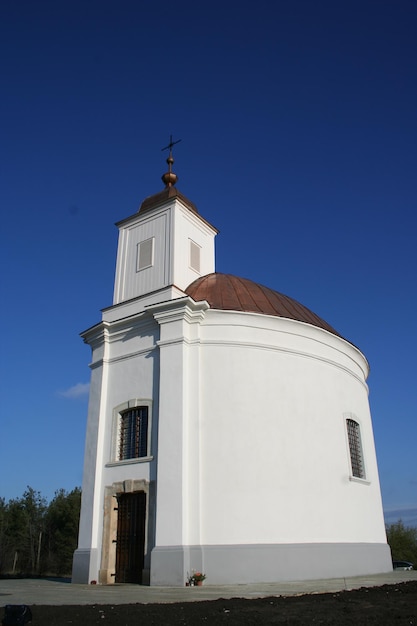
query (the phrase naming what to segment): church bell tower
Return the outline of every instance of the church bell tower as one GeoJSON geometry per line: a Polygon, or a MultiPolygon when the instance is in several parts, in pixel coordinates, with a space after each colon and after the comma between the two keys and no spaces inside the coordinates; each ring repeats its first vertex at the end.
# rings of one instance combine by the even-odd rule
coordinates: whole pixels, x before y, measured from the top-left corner
{"type": "Polygon", "coordinates": [[[215,271],[215,261],[214,238],[218,231],[199,215],[197,207],[175,187],[177,176],[172,170],[173,163],[172,148],[174,143],[171,138],[167,160],[168,170],[162,177],[165,188],[160,192],[145,199],[136,214],[117,223],[119,230],[119,239],[113,305],[117,305],[138,297],[146,299],[148,304],[159,302],[182,296],[183,292],[190,283],[201,276],[215,271]]]}

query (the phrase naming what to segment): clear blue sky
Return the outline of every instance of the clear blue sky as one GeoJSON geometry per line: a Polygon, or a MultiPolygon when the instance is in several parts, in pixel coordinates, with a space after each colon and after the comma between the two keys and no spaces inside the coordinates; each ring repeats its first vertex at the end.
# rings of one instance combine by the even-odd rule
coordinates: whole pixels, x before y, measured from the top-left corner
{"type": "Polygon", "coordinates": [[[1,241],[2,293],[0,497],[20,497],[28,484],[50,499],[57,489],[81,485],[90,353],[78,334],[100,320],[100,309],[111,305],[117,241],[115,222],[136,212],[143,198],[162,189],[160,178],[166,167],[162,150],[172,133],[183,140],[174,151],[178,188],[197,205],[202,215],[221,230],[217,240],[217,270],[247,277],[293,297],[312,309],[362,350],[371,364],[370,398],[386,519],[417,525],[417,384],[416,379],[417,241],[416,185],[417,141],[417,3],[413,0],[256,0],[188,1],[4,0],[0,3],[1,99],[1,241]]]}

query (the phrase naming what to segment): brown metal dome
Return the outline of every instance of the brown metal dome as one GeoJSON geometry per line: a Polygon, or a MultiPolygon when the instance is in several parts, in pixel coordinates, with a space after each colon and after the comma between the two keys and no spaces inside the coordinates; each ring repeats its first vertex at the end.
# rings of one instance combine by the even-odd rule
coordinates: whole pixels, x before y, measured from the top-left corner
{"type": "Polygon", "coordinates": [[[309,309],[290,297],[247,279],[242,278],[227,274],[217,273],[212,273],[197,279],[186,288],[185,293],[196,301],[206,300],[213,309],[228,310],[258,313],[292,319],[310,324],[326,330],[338,336],[337,331],[309,309]]]}

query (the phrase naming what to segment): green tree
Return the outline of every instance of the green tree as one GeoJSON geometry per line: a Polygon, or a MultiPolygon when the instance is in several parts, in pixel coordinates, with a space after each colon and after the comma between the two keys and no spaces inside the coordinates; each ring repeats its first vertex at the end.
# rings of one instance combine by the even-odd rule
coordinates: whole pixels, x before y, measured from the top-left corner
{"type": "Polygon", "coordinates": [[[19,499],[12,499],[6,504],[5,535],[6,552],[5,555],[5,570],[14,574],[19,571],[21,563],[25,562],[25,556],[21,551],[26,542],[26,534],[25,532],[26,524],[23,508],[19,499]]]}
{"type": "Polygon", "coordinates": [[[6,506],[5,511],[4,532],[8,564],[7,568],[13,573],[35,574],[40,572],[41,566],[41,556],[44,520],[44,516],[46,509],[46,501],[39,492],[28,486],[21,499],[11,499],[6,506]]]}
{"type": "Polygon", "coordinates": [[[9,558],[9,543],[7,533],[7,518],[8,508],[4,498],[0,498],[0,573],[2,573],[7,569],[7,565],[9,558]]]}
{"type": "Polygon", "coordinates": [[[412,562],[416,568],[417,566],[417,528],[409,527],[405,527],[401,519],[399,521],[388,526],[387,527],[387,541],[390,546],[393,560],[402,560],[412,562]]]}
{"type": "Polygon", "coordinates": [[[81,498],[81,492],[80,488],[75,488],[69,493],[62,489],[58,490],[48,507],[46,515],[46,525],[48,537],[48,546],[49,550],[48,565],[48,570],[57,575],[66,575],[71,574],[73,554],[77,546],[81,498]]]}
{"type": "Polygon", "coordinates": [[[40,493],[28,486],[23,496],[23,503],[27,524],[27,532],[28,538],[27,545],[27,549],[29,560],[29,565],[31,573],[40,573],[41,567],[40,561],[42,549],[42,545],[44,530],[44,517],[47,506],[46,499],[42,497],[40,493]]]}
{"type": "Polygon", "coordinates": [[[78,487],[68,493],[64,489],[58,490],[49,505],[39,492],[28,486],[22,497],[6,501],[0,497],[0,573],[6,574],[35,575],[46,573],[61,575],[66,575],[71,573],[73,553],[77,545],[79,518],[80,513],[81,491],[78,487]]]}

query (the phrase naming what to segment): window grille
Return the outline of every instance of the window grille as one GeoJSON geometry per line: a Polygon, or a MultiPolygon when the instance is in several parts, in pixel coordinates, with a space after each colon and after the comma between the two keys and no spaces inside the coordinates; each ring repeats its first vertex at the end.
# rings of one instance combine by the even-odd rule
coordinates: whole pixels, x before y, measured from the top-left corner
{"type": "Polygon", "coordinates": [[[120,417],[119,459],[121,460],[144,457],[148,456],[148,406],[143,406],[127,410],[122,413],[120,417]]]}
{"type": "Polygon", "coordinates": [[[363,458],[360,431],[360,425],[355,421],[351,419],[346,420],[349,445],[352,473],[353,476],[359,478],[365,478],[363,458]]]}

